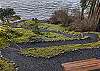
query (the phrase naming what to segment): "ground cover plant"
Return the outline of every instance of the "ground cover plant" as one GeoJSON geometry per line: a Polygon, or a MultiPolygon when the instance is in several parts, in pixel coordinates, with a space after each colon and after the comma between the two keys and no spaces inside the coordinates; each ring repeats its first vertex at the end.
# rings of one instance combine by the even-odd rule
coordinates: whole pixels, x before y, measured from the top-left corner
{"type": "Polygon", "coordinates": [[[100,46],[100,41],[97,42],[84,44],[79,44],[65,45],[59,46],[55,46],[44,48],[33,48],[35,47],[31,48],[33,47],[29,48],[26,48],[21,50],[21,54],[28,56],[38,57],[42,57],[49,58],[63,53],[74,50],[86,48],[94,48],[100,46]]]}
{"type": "Polygon", "coordinates": [[[17,25],[18,27],[29,28],[27,29],[31,28],[35,28],[33,27],[37,25],[39,29],[41,29],[45,30],[46,28],[46,30],[55,31],[59,31],[64,32],[66,29],[66,31],[69,30],[60,24],[59,25],[51,24],[46,23],[36,22],[32,20],[27,20],[23,22],[22,22],[17,25]]]}
{"type": "Polygon", "coordinates": [[[27,42],[32,35],[32,37],[36,36],[36,34],[30,30],[27,30],[23,28],[12,28],[8,26],[0,26],[0,48],[4,48],[10,44],[8,43],[16,42],[14,43],[18,43],[27,42]]]}
{"type": "Polygon", "coordinates": [[[10,61],[4,58],[0,58],[0,71],[17,71],[15,70],[15,66],[12,62],[11,64],[10,61]]]}
{"type": "Polygon", "coordinates": [[[72,34],[79,35],[80,33],[81,32],[68,31],[68,28],[65,27],[60,24],[59,25],[44,23],[42,23],[38,21],[39,22],[32,20],[27,20],[23,22],[22,22],[17,25],[17,27],[21,27],[26,29],[31,30],[38,35],[34,38],[33,36],[32,40],[34,41],[35,40],[40,41],[40,40],[45,41],[52,41],[65,40],[73,40],[77,39],[77,40],[81,39],[85,39],[89,37],[84,37],[80,38],[76,37],[78,38],[72,38],[74,37],[71,38],[67,37],[62,34],[59,34],[59,32],[66,34],[72,34]],[[37,40],[38,38],[39,40],[37,40]]]}
{"type": "Polygon", "coordinates": [[[11,40],[17,43],[26,42],[28,42],[30,37],[35,37],[37,35],[35,33],[30,30],[29,30],[22,28],[13,28],[13,30],[19,32],[21,34],[19,35],[21,36],[15,37],[11,40]]]}
{"type": "Polygon", "coordinates": [[[70,40],[78,40],[90,38],[88,36],[80,37],[82,38],[78,37],[67,37],[62,34],[60,34],[52,32],[41,32],[40,38],[45,41],[58,41],[63,40],[61,41],[65,40],[63,41],[70,40]]]}
{"type": "Polygon", "coordinates": [[[9,39],[7,39],[11,36],[7,33],[7,28],[6,28],[2,26],[0,26],[0,48],[5,48],[9,43],[8,44],[9,39]]]}

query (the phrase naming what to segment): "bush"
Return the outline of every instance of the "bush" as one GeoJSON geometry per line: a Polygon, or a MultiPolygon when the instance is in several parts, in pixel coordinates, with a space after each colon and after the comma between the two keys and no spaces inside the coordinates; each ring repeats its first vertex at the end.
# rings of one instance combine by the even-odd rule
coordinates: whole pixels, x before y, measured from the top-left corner
{"type": "Polygon", "coordinates": [[[95,31],[96,29],[96,24],[93,23],[93,20],[89,21],[90,20],[86,18],[82,20],[80,19],[78,19],[74,22],[70,24],[70,30],[74,30],[78,32],[84,32],[91,31],[95,31]]]}
{"type": "Polygon", "coordinates": [[[31,31],[33,30],[29,30],[22,28],[13,28],[13,30],[18,32],[22,34],[21,35],[13,38],[12,41],[17,42],[15,43],[20,43],[29,41],[31,37],[35,37],[37,35],[33,32],[31,31]]]}
{"type": "Polygon", "coordinates": [[[52,18],[49,18],[50,23],[56,24],[60,24],[58,23],[65,25],[63,26],[68,26],[70,21],[71,21],[71,20],[68,15],[68,12],[65,10],[56,10],[52,16],[50,17],[52,18]]]}

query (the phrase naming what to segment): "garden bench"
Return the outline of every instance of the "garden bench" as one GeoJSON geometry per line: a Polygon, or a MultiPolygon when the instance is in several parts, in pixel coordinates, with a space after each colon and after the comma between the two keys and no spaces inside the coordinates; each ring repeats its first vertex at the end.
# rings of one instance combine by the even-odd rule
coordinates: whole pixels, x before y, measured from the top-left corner
{"type": "Polygon", "coordinates": [[[100,59],[93,58],[93,59],[82,60],[78,61],[70,62],[62,64],[63,70],[64,71],[100,71],[100,59]]]}

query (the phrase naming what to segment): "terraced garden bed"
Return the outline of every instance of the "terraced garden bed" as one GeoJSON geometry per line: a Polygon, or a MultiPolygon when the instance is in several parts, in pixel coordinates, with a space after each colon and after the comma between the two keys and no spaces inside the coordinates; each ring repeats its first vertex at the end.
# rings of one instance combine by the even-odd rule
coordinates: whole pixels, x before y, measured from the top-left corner
{"type": "MultiPolygon", "coordinates": [[[[61,71],[61,69],[60,65],[68,60],[68,61],[72,60],[72,61],[76,59],[86,58],[90,57],[89,58],[93,57],[97,55],[98,56],[100,52],[99,53],[100,49],[99,47],[100,45],[100,41],[98,41],[100,37],[100,33],[99,32],[79,32],[69,31],[69,29],[60,25],[56,25],[44,23],[40,23],[40,22],[37,23],[31,20],[27,20],[24,22],[20,22],[16,28],[10,28],[12,27],[6,28],[8,27],[3,27],[3,30],[0,26],[0,29],[4,32],[2,32],[4,35],[3,39],[1,39],[2,36],[0,35],[0,39],[2,40],[2,44],[6,44],[11,42],[11,44],[14,46],[9,46],[5,45],[5,46],[9,47],[2,50],[1,51],[3,56],[15,62],[19,67],[19,71],[33,71],[31,70],[40,71],[49,71],[53,70],[57,71],[61,71]],[[80,36],[81,34],[81,33],[85,34],[84,36],[80,36]],[[39,33],[36,33],[36,31],[39,31],[39,33]],[[38,29],[36,28],[34,27],[38,27],[38,29]],[[4,38],[6,37],[6,40],[4,38]],[[6,41],[7,41],[7,43],[5,42],[6,41]],[[93,47],[94,49],[92,49],[93,47]],[[93,50],[95,49],[95,51],[93,50]],[[36,46],[33,46],[34,45],[36,46]]],[[[1,40],[0,43],[1,45],[1,40]]],[[[1,34],[1,30],[0,32],[1,34]]]]}

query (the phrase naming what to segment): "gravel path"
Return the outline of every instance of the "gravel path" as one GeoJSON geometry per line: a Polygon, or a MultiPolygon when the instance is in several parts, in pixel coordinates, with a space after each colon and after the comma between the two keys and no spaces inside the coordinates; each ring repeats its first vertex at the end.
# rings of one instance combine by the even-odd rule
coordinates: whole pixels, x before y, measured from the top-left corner
{"type": "Polygon", "coordinates": [[[19,69],[18,71],[62,71],[62,69],[61,64],[66,62],[78,60],[90,58],[98,58],[96,57],[100,58],[100,48],[88,49],[84,49],[80,50],[82,49],[74,51],[65,53],[65,54],[60,55],[50,59],[41,58],[27,57],[19,55],[16,49],[11,48],[7,48],[3,50],[2,51],[2,55],[7,58],[15,62],[17,65],[19,69]]]}
{"type": "MultiPolygon", "coordinates": [[[[16,44],[13,44],[9,47],[13,47],[18,49],[19,47],[24,48],[37,47],[35,48],[39,47],[43,47],[56,46],[62,45],[73,44],[84,44],[93,42],[97,42],[97,40],[98,36],[95,34],[85,34],[85,35],[90,37],[87,39],[76,40],[72,40],[58,41],[51,41],[37,42],[28,42],[17,44],[17,47],[16,44]]],[[[67,35],[67,34],[66,33],[66,35],[67,35]]]]}

